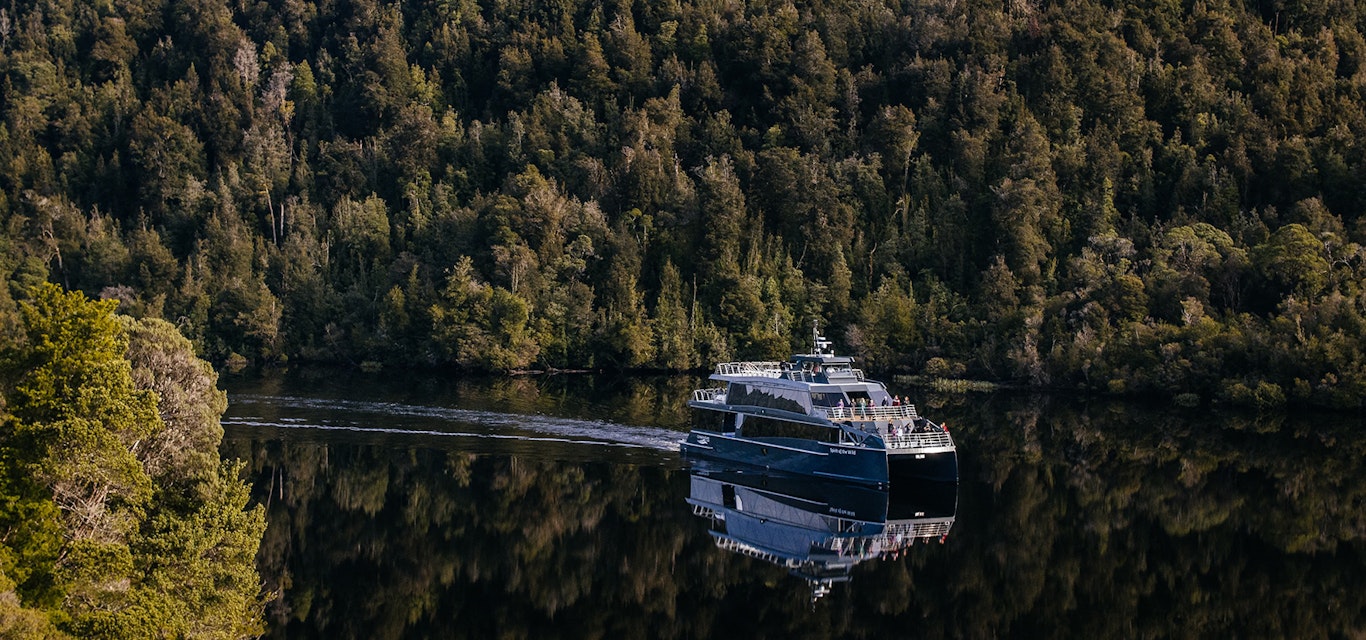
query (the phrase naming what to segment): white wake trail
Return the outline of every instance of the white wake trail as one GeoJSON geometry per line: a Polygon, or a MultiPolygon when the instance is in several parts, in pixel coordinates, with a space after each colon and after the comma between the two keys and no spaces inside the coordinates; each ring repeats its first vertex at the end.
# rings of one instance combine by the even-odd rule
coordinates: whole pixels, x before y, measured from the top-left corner
{"type": "Polygon", "coordinates": [[[356,432],[462,438],[476,438],[538,442],[556,442],[619,447],[637,447],[665,451],[677,451],[681,433],[662,428],[625,425],[603,420],[587,420],[541,415],[521,414],[387,402],[348,400],[331,400],[285,396],[233,395],[228,415],[221,422],[226,426],[356,432]],[[368,426],[364,415],[421,419],[424,425],[389,427],[368,426]],[[244,414],[257,407],[316,413],[313,417],[266,417],[244,414]],[[427,421],[435,421],[452,429],[433,429],[427,421]],[[317,412],[333,414],[320,419],[317,412]],[[508,430],[530,431],[535,433],[515,433],[508,430]]]}

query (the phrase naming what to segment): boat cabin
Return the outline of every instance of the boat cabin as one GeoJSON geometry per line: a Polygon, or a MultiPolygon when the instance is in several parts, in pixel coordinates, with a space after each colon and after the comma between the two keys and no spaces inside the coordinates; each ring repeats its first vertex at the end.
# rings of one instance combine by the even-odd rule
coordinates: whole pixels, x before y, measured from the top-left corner
{"type": "Polygon", "coordinates": [[[741,424],[756,426],[776,421],[788,423],[784,429],[817,427],[834,429],[834,433],[813,435],[806,439],[833,440],[844,437],[831,421],[869,423],[882,419],[891,428],[891,421],[915,418],[914,407],[896,404],[882,383],[865,379],[863,371],[854,367],[853,359],[827,350],[831,343],[813,331],[816,348],[812,353],[793,355],[790,360],[781,362],[720,362],[710,379],[725,383],[725,387],[694,391],[694,401],[739,407],[751,408],[716,416],[707,415],[699,418],[721,432],[734,433],[741,424]]]}
{"type": "Polygon", "coordinates": [[[814,355],[795,355],[793,362],[788,364],[792,370],[799,373],[803,381],[819,383],[861,383],[863,379],[862,372],[852,367],[852,359],[848,357],[828,355],[814,355]]]}
{"type": "Polygon", "coordinates": [[[725,401],[733,405],[763,407],[809,415],[816,408],[822,414],[839,407],[851,408],[860,404],[871,407],[891,404],[891,396],[882,384],[865,380],[862,371],[852,367],[852,359],[845,357],[806,355],[795,357],[793,362],[781,363],[777,370],[755,375],[744,375],[743,379],[737,380],[728,372],[714,377],[727,382],[725,401]]]}

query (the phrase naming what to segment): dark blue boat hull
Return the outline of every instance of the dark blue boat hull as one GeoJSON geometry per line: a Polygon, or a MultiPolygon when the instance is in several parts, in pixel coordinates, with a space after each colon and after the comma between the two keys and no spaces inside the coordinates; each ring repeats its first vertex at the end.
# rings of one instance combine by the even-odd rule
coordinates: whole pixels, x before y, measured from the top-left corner
{"type": "Polygon", "coordinates": [[[918,481],[957,482],[959,477],[956,451],[949,450],[929,453],[906,455],[893,455],[888,457],[889,479],[891,483],[918,481]]]}
{"type": "Polygon", "coordinates": [[[890,486],[899,479],[958,482],[957,453],[951,450],[914,456],[888,456],[885,450],[789,438],[744,438],[717,432],[694,430],[681,446],[684,455],[743,464],[763,469],[799,474],[884,488],[890,486]]]}
{"type": "Polygon", "coordinates": [[[728,434],[695,430],[681,446],[683,453],[687,455],[741,463],[764,469],[795,473],[880,487],[888,487],[889,480],[887,458],[885,451],[791,438],[739,438],[728,434]]]}

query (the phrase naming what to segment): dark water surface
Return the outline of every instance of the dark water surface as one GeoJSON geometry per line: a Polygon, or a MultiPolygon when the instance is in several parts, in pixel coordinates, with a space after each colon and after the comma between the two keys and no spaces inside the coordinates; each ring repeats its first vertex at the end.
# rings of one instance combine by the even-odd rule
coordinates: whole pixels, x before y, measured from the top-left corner
{"type": "Polygon", "coordinates": [[[747,474],[692,475],[676,450],[688,420],[684,402],[700,378],[572,375],[486,379],[299,370],[222,380],[230,395],[223,454],[243,460],[270,522],[259,559],[262,576],[279,596],[267,612],[270,638],[950,638],[1043,637],[1340,638],[1366,635],[1366,425],[1358,415],[1216,415],[1206,411],[1013,394],[937,396],[905,387],[925,415],[948,423],[958,443],[962,477],[956,492],[862,493],[819,483],[787,483],[747,474]],[[827,594],[813,601],[813,570],[837,576],[827,594]],[[804,564],[783,553],[803,548],[804,564]]]}

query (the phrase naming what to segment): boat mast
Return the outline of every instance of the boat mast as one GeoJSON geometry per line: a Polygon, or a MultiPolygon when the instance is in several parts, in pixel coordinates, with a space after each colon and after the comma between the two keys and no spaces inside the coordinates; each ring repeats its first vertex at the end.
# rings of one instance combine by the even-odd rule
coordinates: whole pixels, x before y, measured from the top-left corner
{"type": "Polygon", "coordinates": [[[824,349],[831,346],[832,342],[821,336],[818,327],[818,320],[813,320],[813,334],[814,350],[813,355],[821,356],[822,355],[834,355],[833,350],[826,354],[822,353],[824,349]]]}

